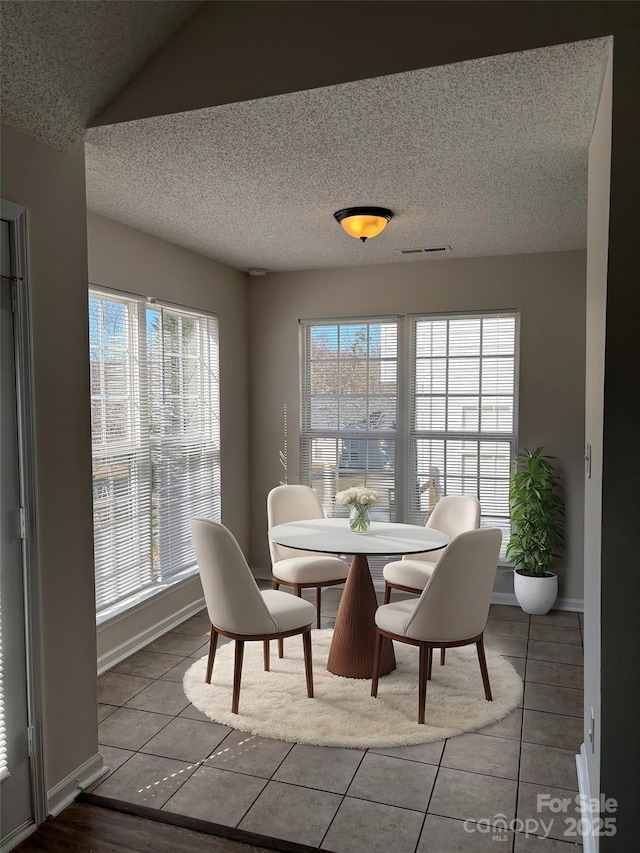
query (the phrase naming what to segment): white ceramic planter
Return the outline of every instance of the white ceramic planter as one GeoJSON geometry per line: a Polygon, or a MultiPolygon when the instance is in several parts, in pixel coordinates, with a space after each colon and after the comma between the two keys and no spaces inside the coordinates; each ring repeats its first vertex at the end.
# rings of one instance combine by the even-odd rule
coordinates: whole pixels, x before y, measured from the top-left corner
{"type": "Polygon", "coordinates": [[[551,572],[541,577],[532,577],[521,574],[517,568],[514,572],[514,593],[519,604],[525,613],[536,615],[544,615],[551,609],[557,597],[558,587],[557,576],[551,572]]]}

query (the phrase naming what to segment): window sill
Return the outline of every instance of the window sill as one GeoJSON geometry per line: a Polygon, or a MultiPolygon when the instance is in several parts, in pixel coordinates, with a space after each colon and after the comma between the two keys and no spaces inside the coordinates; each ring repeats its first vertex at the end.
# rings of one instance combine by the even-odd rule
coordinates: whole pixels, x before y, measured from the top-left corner
{"type": "Polygon", "coordinates": [[[198,576],[198,567],[191,567],[175,575],[171,579],[135,594],[100,612],[96,617],[96,625],[98,633],[126,618],[146,606],[153,600],[159,599],[187,583],[193,578],[198,576]]]}

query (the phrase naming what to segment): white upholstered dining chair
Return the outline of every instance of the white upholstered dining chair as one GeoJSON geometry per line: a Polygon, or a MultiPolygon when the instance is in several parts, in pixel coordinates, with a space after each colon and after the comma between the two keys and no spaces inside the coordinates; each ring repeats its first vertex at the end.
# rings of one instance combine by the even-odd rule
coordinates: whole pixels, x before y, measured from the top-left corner
{"type": "Polygon", "coordinates": [[[483,635],[489,612],[491,596],[496,574],[502,535],[499,529],[485,528],[460,533],[449,545],[441,555],[420,597],[382,605],[376,611],[376,640],[371,695],[377,697],[381,653],[383,638],[419,646],[418,723],[424,724],[427,682],[431,677],[433,649],[476,644],[485,695],[489,702],[492,698],[483,641],[483,635]]]}
{"type": "MultiPolygon", "coordinates": [[[[438,561],[442,551],[408,555],[400,560],[386,564],[383,570],[383,576],[385,581],[384,604],[389,603],[392,589],[418,594],[422,592],[438,561]]],[[[452,540],[462,532],[480,528],[481,506],[475,497],[460,495],[450,495],[441,498],[435,506],[424,526],[442,531],[452,540]]]]}
{"type": "Polygon", "coordinates": [[[238,713],[244,646],[245,641],[263,641],[265,672],[270,669],[269,640],[302,634],[308,698],[313,698],[313,685],[311,647],[311,628],[315,620],[315,607],[310,603],[283,592],[272,590],[260,591],[238,543],[228,529],[218,522],[196,517],[191,523],[194,547],[211,627],[209,651],[205,681],[210,684],[219,634],[235,640],[235,654],[232,705],[232,713],[238,713]]]}
{"type": "MultiPolygon", "coordinates": [[[[296,596],[301,596],[303,588],[316,588],[317,628],[320,628],[321,610],[321,588],[342,583],[346,580],[349,570],[349,564],[338,557],[329,554],[304,551],[283,546],[269,540],[272,568],[274,590],[282,584],[293,588],[296,596]]],[[[270,490],[267,499],[268,528],[287,522],[324,518],[325,514],[317,496],[310,487],[302,485],[282,485],[270,490]]]]}

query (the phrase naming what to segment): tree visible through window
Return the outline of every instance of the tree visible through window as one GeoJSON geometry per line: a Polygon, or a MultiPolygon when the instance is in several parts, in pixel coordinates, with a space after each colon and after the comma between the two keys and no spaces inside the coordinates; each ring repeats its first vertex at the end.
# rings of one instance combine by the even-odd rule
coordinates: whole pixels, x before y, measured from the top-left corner
{"type": "Polygon", "coordinates": [[[367,485],[382,493],[381,503],[373,510],[374,517],[391,520],[396,517],[396,480],[397,384],[397,324],[395,320],[315,324],[302,324],[303,372],[303,420],[302,453],[303,482],[311,483],[326,510],[333,512],[335,492],[355,485],[367,485]]]}
{"type": "Polygon", "coordinates": [[[197,514],[220,519],[218,332],[217,320],[208,315],[149,302],[142,299],[91,289],[89,302],[94,511],[94,545],[96,569],[96,598],[98,612],[133,594],[167,581],[178,573],[195,565],[190,536],[190,518],[197,514]]]}
{"type": "MultiPolygon", "coordinates": [[[[516,444],[515,425],[517,318],[513,313],[470,316],[414,316],[400,320],[364,318],[338,321],[301,321],[301,481],[314,487],[329,515],[342,511],[334,505],[335,492],[353,485],[366,485],[380,491],[383,498],[373,512],[374,518],[423,524],[439,499],[446,494],[469,494],[480,499],[483,525],[502,527],[505,546],[509,531],[508,481],[516,444]],[[405,363],[399,363],[398,350],[411,354],[405,363]]],[[[371,560],[374,581],[381,575],[381,567],[371,560]]]]}

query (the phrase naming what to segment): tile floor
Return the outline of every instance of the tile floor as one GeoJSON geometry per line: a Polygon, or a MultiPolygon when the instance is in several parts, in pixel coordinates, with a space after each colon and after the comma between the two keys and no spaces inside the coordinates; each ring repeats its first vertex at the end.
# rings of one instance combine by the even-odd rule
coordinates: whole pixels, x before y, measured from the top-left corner
{"type": "MultiPolygon", "coordinates": [[[[99,731],[101,750],[111,771],[93,787],[93,793],[236,827],[338,853],[472,853],[498,850],[513,853],[571,853],[579,839],[564,836],[566,814],[536,813],[538,794],[575,799],[577,788],[575,757],[582,741],[582,615],[560,611],[531,618],[515,607],[494,605],[485,636],[486,646],[506,655],[525,679],[524,704],[501,722],[481,731],[429,745],[360,751],[281,742],[257,737],[212,722],[188,703],[182,689],[183,673],[207,648],[209,624],[204,610],[99,678],[99,731]],[[531,833],[494,830],[475,822],[495,819],[537,821],[531,833]],[[539,821],[555,818],[547,839],[539,821]]],[[[323,625],[332,626],[341,591],[332,588],[323,594],[323,625]]]]}

